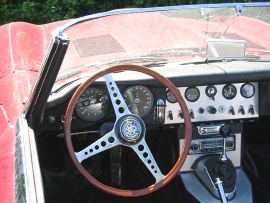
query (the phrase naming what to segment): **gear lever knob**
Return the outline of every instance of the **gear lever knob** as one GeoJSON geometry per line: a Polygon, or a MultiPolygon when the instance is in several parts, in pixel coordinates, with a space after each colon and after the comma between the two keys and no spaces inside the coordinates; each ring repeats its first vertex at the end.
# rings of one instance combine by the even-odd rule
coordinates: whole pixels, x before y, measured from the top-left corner
{"type": "Polygon", "coordinates": [[[229,127],[230,126],[224,125],[219,129],[221,130],[219,130],[221,135],[225,138],[227,138],[231,133],[231,128],[229,127]]]}

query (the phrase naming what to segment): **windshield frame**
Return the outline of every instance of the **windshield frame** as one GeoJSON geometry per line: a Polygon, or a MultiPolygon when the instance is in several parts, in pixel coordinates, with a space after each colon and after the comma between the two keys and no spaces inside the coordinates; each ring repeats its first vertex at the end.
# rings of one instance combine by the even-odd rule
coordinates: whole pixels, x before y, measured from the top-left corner
{"type": "Polygon", "coordinates": [[[74,19],[67,23],[53,30],[51,34],[55,37],[66,37],[66,36],[65,32],[71,28],[72,27],[83,22],[96,19],[109,16],[125,14],[137,13],[152,12],[161,11],[165,11],[181,9],[185,9],[206,8],[220,8],[220,7],[224,8],[235,7],[236,10],[240,10],[245,7],[259,7],[270,6],[270,2],[253,2],[249,3],[231,3],[209,4],[205,4],[187,5],[167,6],[161,7],[139,8],[129,8],[113,10],[110,11],[93,14],[92,14],[74,19]]]}

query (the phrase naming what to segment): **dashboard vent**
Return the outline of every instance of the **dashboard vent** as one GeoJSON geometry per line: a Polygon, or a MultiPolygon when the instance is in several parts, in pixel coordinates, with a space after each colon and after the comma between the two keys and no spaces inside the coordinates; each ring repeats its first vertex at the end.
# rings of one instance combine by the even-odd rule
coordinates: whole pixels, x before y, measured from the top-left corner
{"type": "Polygon", "coordinates": [[[125,50],[117,40],[110,35],[99,35],[101,36],[90,37],[78,39],[73,41],[73,43],[77,52],[80,57],[87,57],[91,56],[108,54],[115,53],[124,52],[125,50]]]}

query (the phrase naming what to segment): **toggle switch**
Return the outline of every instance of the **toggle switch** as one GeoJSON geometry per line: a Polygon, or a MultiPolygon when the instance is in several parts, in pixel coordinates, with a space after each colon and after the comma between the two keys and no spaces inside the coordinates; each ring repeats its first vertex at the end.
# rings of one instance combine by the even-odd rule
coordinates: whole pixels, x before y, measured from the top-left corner
{"type": "Polygon", "coordinates": [[[238,112],[239,113],[243,115],[245,115],[245,111],[243,106],[240,106],[238,112]]]}
{"type": "Polygon", "coordinates": [[[253,105],[250,105],[248,110],[248,113],[252,114],[253,116],[255,112],[254,113],[254,109],[253,105]]]}
{"type": "Polygon", "coordinates": [[[190,116],[193,120],[194,119],[194,115],[193,110],[189,110],[190,116]]]}
{"type": "Polygon", "coordinates": [[[235,112],[233,107],[231,106],[229,109],[228,113],[234,115],[235,115],[235,112]]]}
{"type": "Polygon", "coordinates": [[[170,120],[173,120],[173,114],[171,110],[168,112],[168,116],[170,120]]]}
{"type": "Polygon", "coordinates": [[[182,119],[183,117],[182,110],[179,110],[178,116],[182,119]]]}

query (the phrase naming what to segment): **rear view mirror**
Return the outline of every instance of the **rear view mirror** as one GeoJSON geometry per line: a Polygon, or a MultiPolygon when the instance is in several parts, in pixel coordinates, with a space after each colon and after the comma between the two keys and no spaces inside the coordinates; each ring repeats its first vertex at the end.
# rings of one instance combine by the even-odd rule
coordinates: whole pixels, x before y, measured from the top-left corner
{"type": "Polygon", "coordinates": [[[209,39],[207,42],[207,46],[206,50],[207,54],[207,60],[226,59],[241,59],[245,58],[246,48],[246,42],[245,40],[225,39],[209,39]]]}

